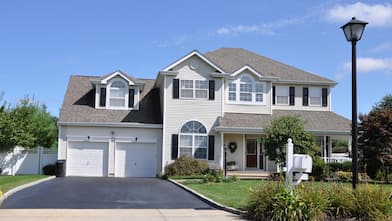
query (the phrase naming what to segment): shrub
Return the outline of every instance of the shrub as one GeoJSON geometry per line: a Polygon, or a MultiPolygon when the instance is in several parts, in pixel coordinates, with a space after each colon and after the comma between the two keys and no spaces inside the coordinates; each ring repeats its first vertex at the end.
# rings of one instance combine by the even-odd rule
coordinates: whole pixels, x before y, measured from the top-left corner
{"type": "Polygon", "coordinates": [[[325,211],[327,215],[332,217],[339,218],[344,218],[351,217],[351,213],[354,207],[354,197],[353,193],[351,189],[344,186],[343,184],[334,183],[326,186],[325,185],[324,190],[327,194],[326,198],[328,199],[328,205],[325,211]]]}
{"type": "Polygon", "coordinates": [[[344,182],[348,182],[352,181],[352,172],[338,171],[334,173],[334,177],[340,181],[344,182]]]}
{"type": "Polygon", "coordinates": [[[376,221],[392,220],[392,217],[388,215],[392,207],[392,193],[387,191],[380,186],[370,185],[361,185],[354,191],[355,199],[355,205],[353,213],[357,217],[363,220],[376,221]]]}
{"type": "Polygon", "coordinates": [[[344,170],[343,169],[343,167],[342,163],[332,162],[333,163],[328,163],[328,165],[330,169],[331,172],[335,172],[344,170]]]}
{"type": "Polygon", "coordinates": [[[325,163],[320,157],[316,157],[313,162],[312,173],[310,175],[315,177],[317,181],[324,177],[328,175],[326,174],[330,172],[329,171],[328,167],[325,163]]]}
{"type": "Polygon", "coordinates": [[[56,164],[49,164],[43,167],[43,174],[46,175],[56,175],[56,164]]]}
{"type": "Polygon", "coordinates": [[[346,161],[342,163],[342,170],[348,172],[352,172],[352,162],[350,161],[346,161]]]}
{"type": "Polygon", "coordinates": [[[307,206],[307,213],[309,214],[309,218],[316,220],[320,220],[325,216],[324,213],[328,207],[329,205],[328,196],[329,192],[323,188],[322,187],[321,189],[319,185],[313,185],[313,183],[303,183],[296,188],[296,190],[306,204],[307,206]]]}
{"type": "Polygon", "coordinates": [[[209,171],[209,167],[207,162],[202,160],[198,160],[188,157],[182,156],[170,164],[165,167],[165,173],[164,177],[177,176],[201,175],[205,174],[209,171]]]}
{"type": "Polygon", "coordinates": [[[274,198],[276,194],[283,191],[285,187],[282,182],[266,182],[268,183],[263,183],[256,187],[251,189],[251,193],[248,202],[247,206],[247,210],[250,214],[255,220],[270,220],[271,216],[271,212],[273,208],[273,203],[275,202],[274,198]]]}
{"type": "Polygon", "coordinates": [[[204,175],[203,177],[203,181],[204,183],[215,182],[226,182],[224,183],[235,182],[239,180],[240,179],[236,176],[231,176],[225,177],[223,176],[223,172],[220,170],[215,170],[217,171],[212,171],[209,173],[204,175]]]}

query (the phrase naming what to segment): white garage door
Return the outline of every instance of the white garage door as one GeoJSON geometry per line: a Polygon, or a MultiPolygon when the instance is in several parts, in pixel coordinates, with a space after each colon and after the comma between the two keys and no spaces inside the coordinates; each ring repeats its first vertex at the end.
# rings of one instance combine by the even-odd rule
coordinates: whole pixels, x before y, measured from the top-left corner
{"type": "Polygon", "coordinates": [[[107,176],[108,168],[108,143],[84,142],[70,142],[68,146],[67,154],[66,167],[66,172],[67,176],[107,176]]]}
{"type": "Polygon", "coordinates": [[[115,176],[120,177],[156,177],[156,144],[138,144],[120,143],[116,143],[115,160],[115,176]]]}

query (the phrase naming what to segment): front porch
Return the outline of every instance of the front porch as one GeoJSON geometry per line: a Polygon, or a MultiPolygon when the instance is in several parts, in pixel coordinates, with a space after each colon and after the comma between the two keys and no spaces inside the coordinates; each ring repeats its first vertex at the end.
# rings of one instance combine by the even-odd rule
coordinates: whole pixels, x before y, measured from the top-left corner
{"type": "MultiPolygon", "coordinates": [[[[278,167],[274,160],[270,160],[265,154],[264,148],[261,142],[262,133],[238,133],[232,132],[230,133],[220,132],[222,148],[222,152],[226,151],[226,161],[228,173],[230,175],[235,175],[244,178],[267,178],[272,173],[279,171],[278,167]]],[[[341,163],[347,161],[352,161],[348,154],[351,150],[351,145],[350,136],[338,134],[321,135],[313,133],[315,136],[316,143],[320,148],[320,157],[327,163],[341,163]]],[[[224,156],[221,164],[224,169],[224,156]]]]}

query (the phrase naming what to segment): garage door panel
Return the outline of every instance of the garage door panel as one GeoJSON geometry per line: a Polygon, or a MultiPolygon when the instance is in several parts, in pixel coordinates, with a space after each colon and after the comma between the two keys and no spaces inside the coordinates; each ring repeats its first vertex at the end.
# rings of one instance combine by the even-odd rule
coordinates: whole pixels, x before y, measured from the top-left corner
{"type": "Polygon", "coordinates": [[[70,142],[67,153],[67,159],[66,166],[67,164],[66,172],[68,176],[107,176],[108,164],[108,143],[79,142],[70,142]]]}
{"type": "Polygon", "coordinates": [[[116,143],[115,168],[115,175],[118,177],[155,177],[156,173],[156,144],[134,144],[116,143]]]}

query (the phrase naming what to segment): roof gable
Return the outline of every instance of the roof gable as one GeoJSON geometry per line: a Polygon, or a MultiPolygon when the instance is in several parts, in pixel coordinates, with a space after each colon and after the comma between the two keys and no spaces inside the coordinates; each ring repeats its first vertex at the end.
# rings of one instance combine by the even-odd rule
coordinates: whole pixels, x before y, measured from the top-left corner
{"type": "Polygon", "coordinates": [[[255,70],[255,69],[248,65],[246,65],[242,67],[236,71],[231,74],[231,76],[235,76],[241,73],[242,73],[247,70],[252,74],[257,77],[260,78],[263,76],[263,75],[255,70]]]}
{"type": "Polygon", "coordinates": [[[205,56],[196,50],[193,50],[193,51],[189,53],[163,69],[163,72],[167,72],[172,71],[173,68],[185,61],[193,56],[197,56],[198,57],[202,60],[221,73],[225,73],[224,72],[220,67],[215,64],[205,56]]]}
{"type": "Polygon", "coordinates": [[[112,79],[118,76],[122,78],[128,82],[130,86],[131,85],[135,85],[136,81],[135,83],[136,80],[132,77],[119,70],[116,71],[111,73],[107,75],[103,76],[100,82],[102,84],[106,84],[112,79]]]}

